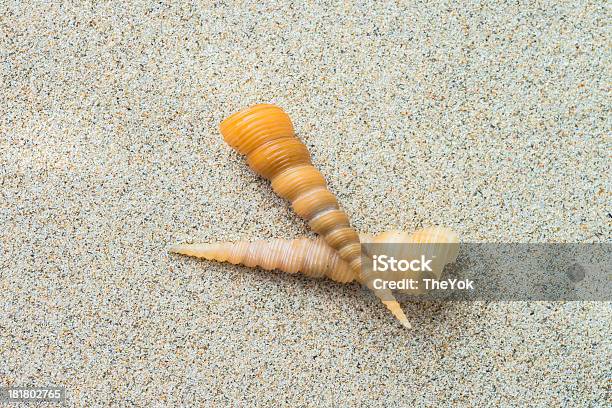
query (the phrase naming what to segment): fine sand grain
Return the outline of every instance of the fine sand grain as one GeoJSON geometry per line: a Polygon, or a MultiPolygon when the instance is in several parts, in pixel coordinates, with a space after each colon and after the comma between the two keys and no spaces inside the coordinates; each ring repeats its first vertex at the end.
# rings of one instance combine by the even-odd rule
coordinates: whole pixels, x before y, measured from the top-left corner
{"type": "Polygon", "coordinates": [[[277,405],[466,406],[602,406],[609,402],[611,303],[505,303],[403,304],[415,328],[404,331],[375,298],[359,287],[168,255],[170,243],[302,236],[311,234],[303,221],[223,141],[217,126],[224,117],[253,103],[268,102],[283,106],[356,228],[369,233],[442,224],[457,231],[465,242],[610,242],[610,11],[604,2],[395,2],[370,1],[338,6],[219,2],[173,5],[162,2],[76,2],[0,1],[0,385],[57,385],[66,387],[70,406],[194,406],[277,405]]]}

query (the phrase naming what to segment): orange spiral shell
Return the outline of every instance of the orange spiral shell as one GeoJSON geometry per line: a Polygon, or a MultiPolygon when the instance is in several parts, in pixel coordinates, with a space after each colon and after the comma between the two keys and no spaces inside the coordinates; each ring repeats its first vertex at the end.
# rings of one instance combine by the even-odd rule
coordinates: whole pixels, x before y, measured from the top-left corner
{"type": "Polygon", "coordinates": [[[265,178],[271,181],[274,191],[280,196],[290,201],[296,213],[308,221],[311,228],[323,237],[330,246],[338,251],[339,256],[348,263],[356,278],[361,275],[361,252],[359,236],[350,225],[348,217],[339,207],[336,197],[327,188],[326,181],[319,171],[313,167],[308,149],[296,136],[289,116],[278,106],[266,104],[259,104],[233,114],[221,123],[220,130],[226,142],[235,149],[247,157],[247,162],[252,169],[265,178]]]}

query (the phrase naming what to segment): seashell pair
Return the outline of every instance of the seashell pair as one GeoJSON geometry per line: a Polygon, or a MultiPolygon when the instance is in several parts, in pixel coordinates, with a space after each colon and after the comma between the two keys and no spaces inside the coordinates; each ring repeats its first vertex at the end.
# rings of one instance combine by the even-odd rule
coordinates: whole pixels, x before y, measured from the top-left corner
{"type": "Polygon", "coordinates": [[[454,261],[457,255],[458,238],[452,231],[437,227],[423,229],[412,234],[401,232],[387,232],[374,237],[358,234],[351,226],[347,214],[340,208],[335,195],[328,190],[325,179],[313,165],[307,147],[296,137],[291,120],[281,108],[268,104],[259,104],[233,114],[221,123],[220,130],[226,142],[246,157],[248,165],[256,172],[270,181],[273,189],[278,195],[290,201],[295,212],[306,220],[311,229],[321,236],[316,239],[299,238],[291,240],[277,239],[266,241],[175,245],[170,248],[170,252],[191,256],[270,270],[276,269],[289,273],[301,273],[313,277],[327,277],[338,282],[357,282],[367,285],[405,327],[410,327],[410,323],[389,289],[375,289],[372,285],[371,264],[363,261],[361,243],[389,244],[406,243],[430,245],[427,249],[437,260],[437,268],[432,272],[439,277],[445,264],[454,261]]]}

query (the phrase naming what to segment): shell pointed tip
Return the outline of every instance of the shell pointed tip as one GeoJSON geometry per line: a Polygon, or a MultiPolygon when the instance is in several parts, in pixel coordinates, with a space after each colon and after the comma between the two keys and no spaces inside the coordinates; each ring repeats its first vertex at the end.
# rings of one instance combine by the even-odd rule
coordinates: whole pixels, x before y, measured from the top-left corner
{"type": "Polygon", "coordinates": [[[182,249],[182,245],[180,244],[174,244],[169,247],[167,251],[170,253],[180,254],[182,249]]]}
{"type": "Polygon", "coordinates": [[[400,322],[404,328],[408,329],[412,329],[412,325],[410,323],[407,319],[401,319],[400,322]]]}

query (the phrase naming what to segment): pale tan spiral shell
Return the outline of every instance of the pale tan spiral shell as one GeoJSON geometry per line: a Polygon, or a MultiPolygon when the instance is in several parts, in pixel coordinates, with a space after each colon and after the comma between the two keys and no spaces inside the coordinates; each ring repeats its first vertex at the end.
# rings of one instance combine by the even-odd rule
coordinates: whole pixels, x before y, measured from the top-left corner
{"type": "MultiPolygon", "coordinates": [[[[250,267],[260,267],[267,270],[278,270],[292,274],[301,273],[314,278],[326,277],[335,281],[344,283],[351,282],[357,279],[348,264],[339,257],[338,253],[319,238],[313,239],[300,238],[292,240],[277,239],[248,242],[244,241],[196,244],[182,244],[171,247],[170,251],[175,253],[235,264],[240,264],[250,267]]],[[[433,275],[439,278],[445,265],[455,260],[457,255],[458,241],[456,234],[444,228],[434,227],[422,229],[411,234],[399,231],[386,232],[373,237],[364,234],[360,234],[362,242],[389,246],[384,251],[398,258],[407,259],[417,258],[417,254],[424,254],[430,259],[435,259],[433,275]],[[396,244],[410,244],[404,246],[396,244]]],[[[397,280],[409,277],[417,279],[416,274],[409,272],[399,272],[392,276],[387,275],[388,279],[397,280]]]]}
{"type": "MultiPolygon", "coordinates": [[[[399,259],[417,259],[422,255],[427,259],[431,260],[430,266],[432,270],[428,276],[439,279],[446,264],[454,262],[458,254],[459,242],[457,234],[448,229],[440,227],[429,227],[417,231],[411,234],[401,231],[390,231],[381,233],[369,241],[377,246],[377,252],[399,259]]],[[[388,280],[397,281],[404,279],[412,279],[419,283],[418,289],[407,289],[398,291],[413,294],[421,294],[425,292],[425,287],[422,283],[423,273],[411,271],[397,271],[395,272],[385,272],[384,274],[372,272],[364,278],[371,281],[377,277],[383,277],[388,280]]]]}
{"type": "Polygon", "coordinates": [[[301,273],[314,278],[327,277],[335,281],[344,283],[354,281],[355,277],[348,264],[340,258],[337,252],[325,243],[321,237],[314,239],[301,238],[292,240],[274,239],[266,241],[262,240],[250,242],[230,242],[195,244],[185,244],[173,246],[170,251],[175,253],[235,264],[240,264],[250,267],[260,267],[266,270],[278,270],[292,274],[301,273]]]}

